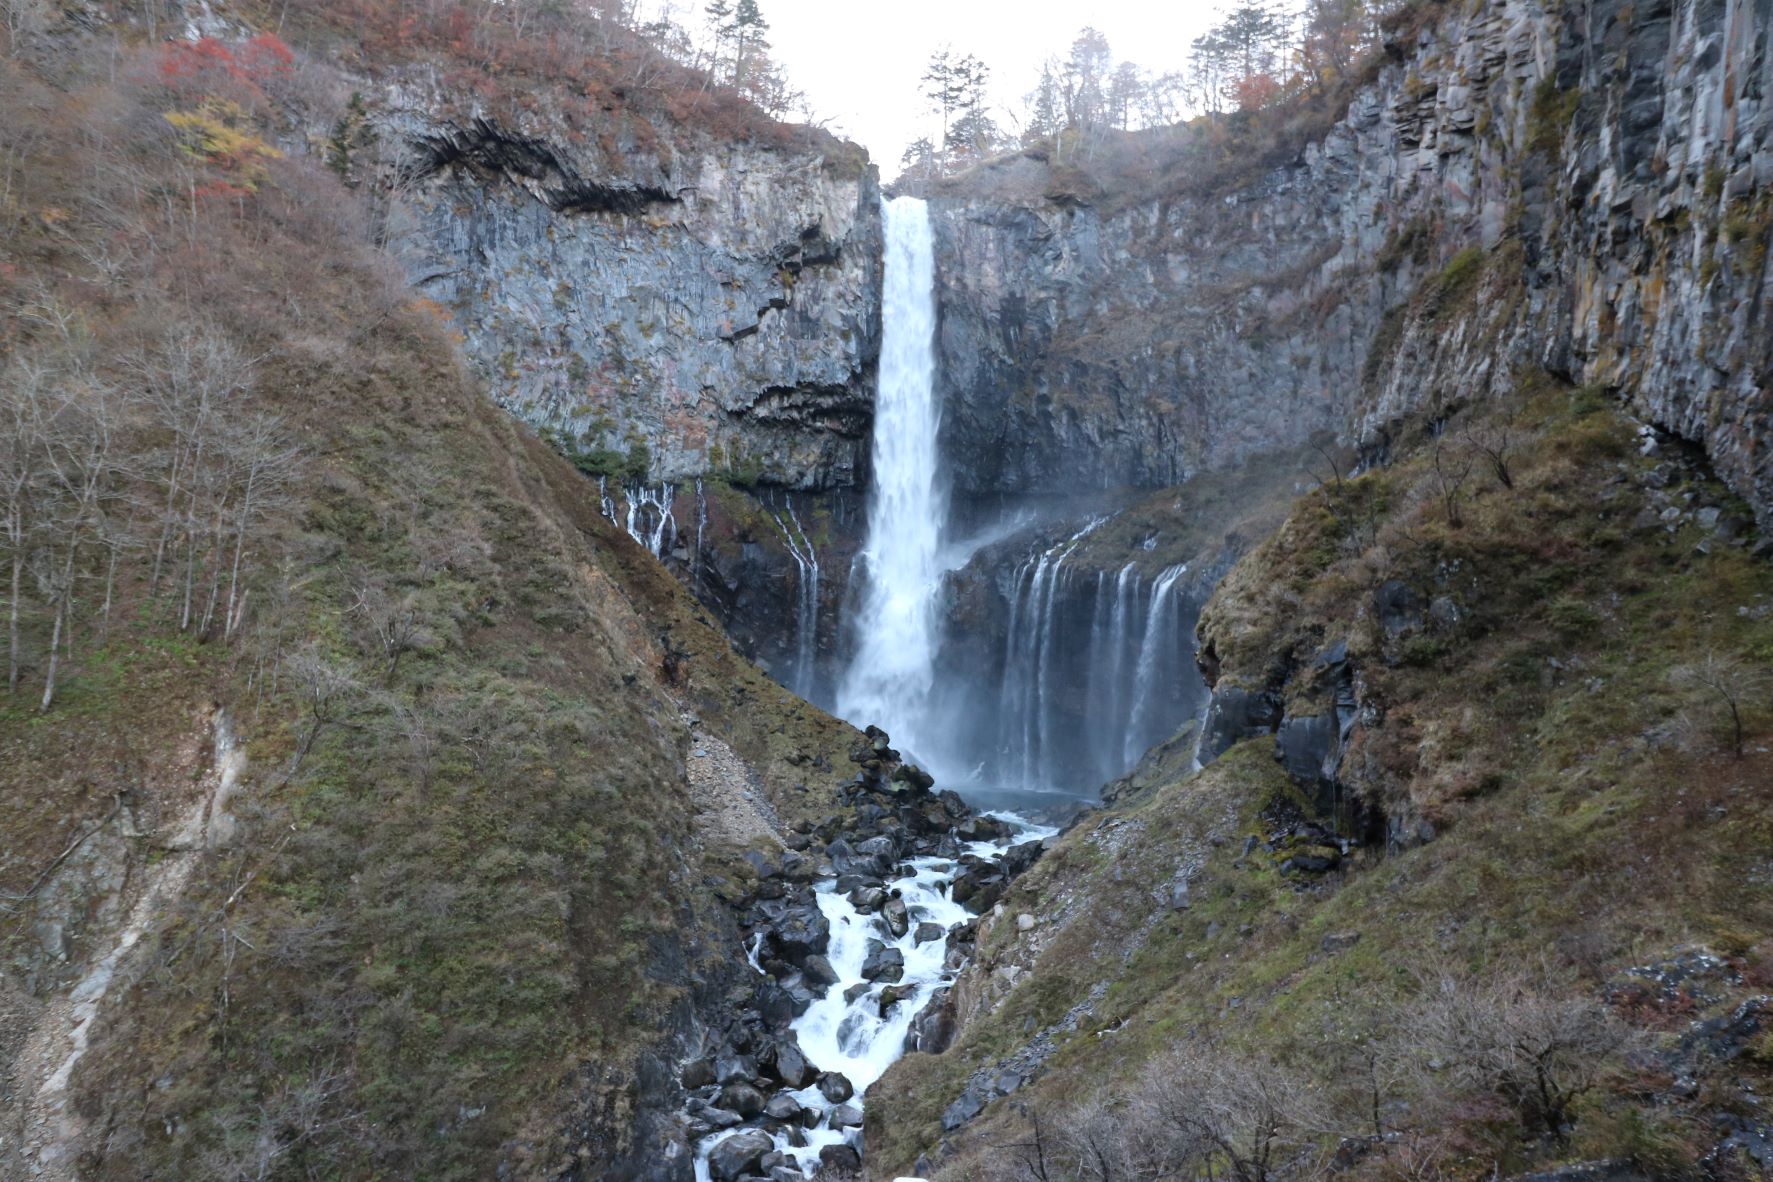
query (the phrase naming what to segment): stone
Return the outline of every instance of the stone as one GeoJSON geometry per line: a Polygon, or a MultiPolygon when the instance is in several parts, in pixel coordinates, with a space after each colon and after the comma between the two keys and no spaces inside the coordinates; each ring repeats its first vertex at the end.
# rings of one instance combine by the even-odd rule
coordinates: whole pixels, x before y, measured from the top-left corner
{"type": "Polygon", "coordinates": [[[754,1005],[766,1028],[773,1031],[786,1030],[796,1015],[795,1003],[791,994],[778,983],[768,982],[759,986],[754,997],[754,1005]]]}
{"type": "Polygon", "coordinates": [[[906,1035],[906,1051],[939,1055],[951,1045],[956,1031],[954,1009],[949,988],[943,988],[936,991],[923,1009],[913,1018],[906,1035]]]}
{"type": "Polygon", "coordinates": [[[970,1088],[945,1108],[941,1116],[941,1124],[944,1132],[952,1132],[976,1117],[985,1107],[986,1099],[970,1088]]]}
{"type": "Polygon", "coordinates": [[[909,932],[909,917],[906,905],[902,898],[894,897],[887,900],[881,908],[881,917],[893,938],[903,938],[909,932]]]}
{"type": "Polygon", "coordinates": [[[861,914],[871,914],[883,907],[888,898],[885,890],[879,887],[859,887],[848,894],[848,902],[861,914]]]}
{"type": "Polygon", "coordinates": [[[861,1109],[852,1104],[844,1103],[833,1108],[828,1115],[827,1120],[829,1127],[840,1130],[850,1128],[861,1127],[863,1120],[861,1109]]]}
{"type": "Polygon", "coordinates": [[[720,1129],[733,1127],[743,1123],[744,1118],[736,1112],[711,1105],[705,1105],[697,1111],[700,1119],[713,1129],[720,1129]]]}
{"type": "Polygon", "coordinates": [[[1322,951],[1332,954],[1338,953],[1354,947],[1360,940],[1362,934],[1358,931],[1327,934],[1323,937],[1320,944],[1322,951]]]}
{"type": "Polygon", "coordinates": [[[755,1061],[746,1056],[729,1055],[720,1057],[715,1060],[715,1082],[724,1085],[734,1083],[749,1082],[755,1078],[757,1073],[755,1061]]]}
{"type": "Polygon", "coordinates": [[[825,956],[818,954],[806,956],[802,966],[805,977],[811,983],[827,987],[837,984],[840,978],[825,956]]]}
{"type": "Polygon", "coordinates": [[[854,1173],[860,1170],[861,1164],[860,1156],[855,1148],[847,1144],[837,1144],[822,1147],[819,1156],[821,1167],[825,1169],[840,1172],[854,1173]]]}
{"type": "Polygon", "coordinates": [[[718,1082],[713,1061],[705,1056],[691,1060],[683,1066],[680,1076],[680,1082],[685,1089],[690,1090],[714,1084],[718,1082]]]}
{"type": "Polygon", "coordinates": [[[774,1047],[769,1066],[770,1074],[787,1088],[797,1089],[807,1086],[818,1074],[817,1069],[809,1062],[791,1033],[774,1047]]]}
{"type": "Polygon", "coordinates": [[[764,1113],[769,1119],[792,1124],[801,1120],[803,1109],[800,1103],[785,1093],[778,1093],[769,1099],[765,1106],[764,1113]]]}
{"type": "Polygon", "coordinates": [[[1406,584],[1397,579],[1384,581],[1374,594],[1373,608],[1382,628],[1388,636],[1397,637],[1408,631],[1423,627],[1423,606],[1420,597],[1406,584]]]}
{"type": "Polygon", "coordinates": [[[764,1155],[774,1151],[774,1141],[769,1135],[759,1130],[746,1130],[725,1138],[716,1144],[709,1154],[708,1163],[711,1176],[718,1182],[735,1182],[743,1176],[757,1172],[764,1155]]]}
{"type": "Polygon", "coordinates": [[[892,1007],[915,993],[915,986],[907,985],[889,985],[881,990],[878,1000],[878,1012],[881,1018],[885,1018],[892,1007]]]}
{"type": "Polygon", "coordinates": [[[913,933],[914,947],[941,939],[945,934],[945,930],[940,924],[932,922],[920,922],[916,927],[913,933]]]}
{"type": "Polygon", "coordinates": [[[1032,914],[1026,913],[1022,913],[1017,915],[1016,925],[1019,932],[1030,932],[1035,926],[1035,918],[1032,914]]]}
{"type": "Polygon", "coordinates": [[[847,1077],[838,1072],[827,1072],[820,1075],[817,1082],[817,1086],[820,1092],[829,1103],[836,1104],[848,1101],[854,1094],[853,1087],[847,1077]]]}
{"type": "Polygon", "coordinates": [[[881,947],[870,952],[862,964],[861,973],[865,980],[874,981],[896,982],[902,979],[904,966],[904,953],[896,947],[881,947]]]}
{"type": "Polygon", "coordinates": [[[748,1119],[763,1114],[766,1101],[761,1091],[747,1083],[735,1083],[728,1085],[721,1090],[719,1098],[719,1106],[748,1119]]]}

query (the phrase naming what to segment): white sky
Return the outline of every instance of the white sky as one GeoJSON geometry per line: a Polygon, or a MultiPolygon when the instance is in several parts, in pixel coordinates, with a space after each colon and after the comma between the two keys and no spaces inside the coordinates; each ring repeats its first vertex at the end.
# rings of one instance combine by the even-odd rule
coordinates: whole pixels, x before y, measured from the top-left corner
{"type": "MultiPolygon", "coordinates": [[[[1173,70],[1184,64],[1189,44],[1209,27],[1218,4],[1200,0],[1093,0],[1084,4],[1038,0],[759,0],[774,58],[783,65],[793,85],[806,92],[816,115],[832,130],[866,145],[886,181],[897,175],[903,148],[924,134],[937,139],[939,125],[920,96],[920,78],[931,54],[947,42],[959,54],[974,53],[990,67],[997,106],[1020,113],[1021,97],[1033,88],[1040,62],[1048,56],[1063,57],[1081,26],[1090,25],[1106,34],[1117,60],[1131,60],[1146,70],[1173,70]]],[[[704,0],[672,0],[679,22],[699,26],[704,0]]]]}

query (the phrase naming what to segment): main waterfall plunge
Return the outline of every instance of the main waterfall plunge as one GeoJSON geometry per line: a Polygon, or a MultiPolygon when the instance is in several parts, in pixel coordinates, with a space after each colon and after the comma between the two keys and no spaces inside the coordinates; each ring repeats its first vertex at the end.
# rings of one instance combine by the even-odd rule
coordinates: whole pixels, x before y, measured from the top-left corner
{"type": "Polygon", "coordinates": [[[870,504],[868,542],[861,557],[864,589],[856,625],[857,647],[838,694],[837,712],[860,725],[878,724],[914,750],[925,728],[924,713],[934,679],[938,640],[942,534],[946,510],[938,475],[939,410],[934,385],[936,312],[934,254],[928,208],[922,200],[900,196],[885,205],[885,274],[883,296],[883,336],[872,450],[874,487],[870,504]]]}

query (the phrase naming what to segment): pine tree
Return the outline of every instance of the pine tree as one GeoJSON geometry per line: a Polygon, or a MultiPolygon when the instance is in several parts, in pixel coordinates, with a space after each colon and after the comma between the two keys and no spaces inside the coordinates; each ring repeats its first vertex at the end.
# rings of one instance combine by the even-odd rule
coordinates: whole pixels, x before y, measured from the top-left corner
{"type": "Polygon", "coordinates": [[[769,26],[762,15],[756,0],[737,0],[731,23],[733,40],[735,47],[733,84],[743,89],[747,75],[762,72],[759,60],[770,48],[764,38],[769,26]]]}

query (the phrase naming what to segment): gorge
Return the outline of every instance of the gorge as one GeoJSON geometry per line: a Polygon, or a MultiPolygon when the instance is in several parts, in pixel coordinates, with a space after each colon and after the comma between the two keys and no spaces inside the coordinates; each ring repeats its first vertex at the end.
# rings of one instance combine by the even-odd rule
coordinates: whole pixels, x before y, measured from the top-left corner
{"type": "MultiPolygon", "coordinates": [[[[10,666],[0,717],[0,1182],[340,1178],[825,1182],[1756,1182],[1773,1172],[1773,543],[1773,4],[1753,0],[1300,0],[1270,78],[1193,75],[1190,111],[1107,117],[1080,104],[1094,39],[1046,70],[1051,110],[993,141],[968,107],[893,181],[865,148],[787,114],[757,5],[713,6],[710,33],[626,6],[521,0],[0,1],[0,533],[10,666]]],[[[829,13],[820,52],[846,59],[890,52],[858,18],[829,13]]],[[[1203,72],[1232,16],[1277,6],[1230,4],[1195,49],[1203,72]]]]}

